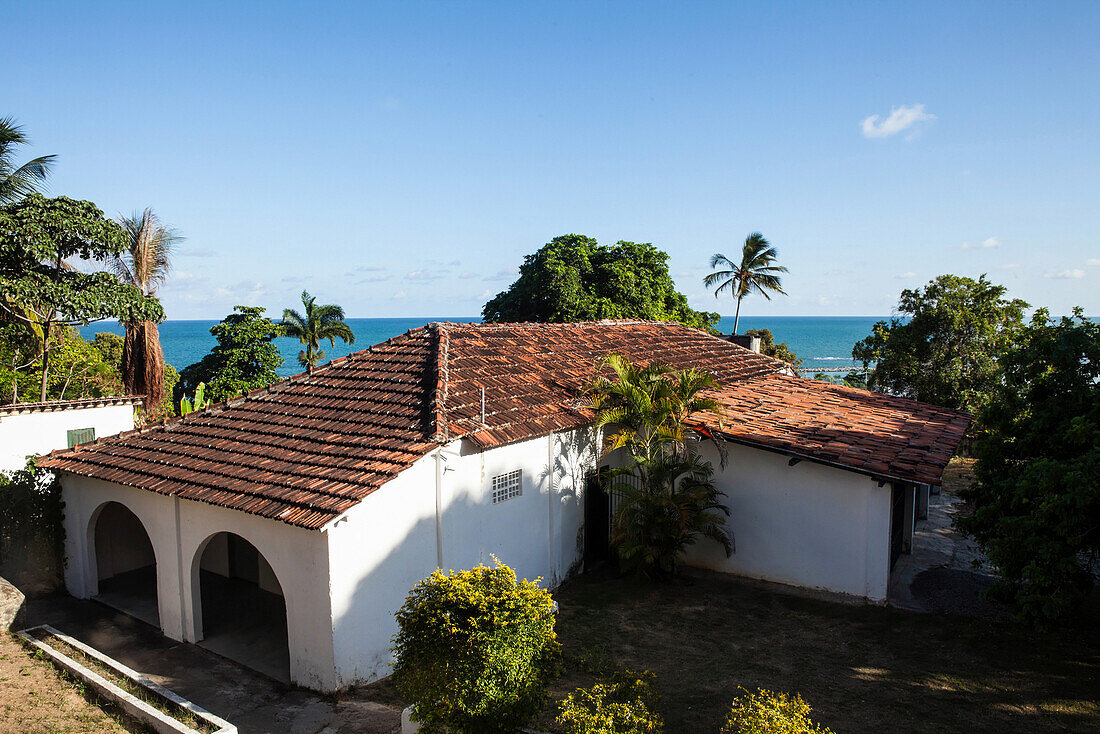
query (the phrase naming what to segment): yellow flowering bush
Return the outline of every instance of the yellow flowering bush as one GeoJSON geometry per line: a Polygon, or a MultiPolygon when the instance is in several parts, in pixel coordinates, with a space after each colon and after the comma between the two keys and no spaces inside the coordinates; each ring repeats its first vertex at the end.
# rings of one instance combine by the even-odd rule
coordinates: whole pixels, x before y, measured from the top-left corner
{"type": "Polygon", "coordinates": [[[616,673],[610,680],[598,683],[588,688],[579,688],[567,697],[560,706],[557,722],[567,734],[660,734],[663,730],[663,722],[659,713],[654,710],[658,702],[658,697],[651,684],[655,677],[650,671],[638,673],[623,669],[616,673]]]}
{"type": "Polygon", "coordinates": [[[809,717],[812,708],[797,694],[776,693],[761,688],[753,694],[742,688],[744,693],[735,699],[721,734],[834,734],[828,729],[812,722],[809,717]]]}
{"type": "Polygon", "coordinates": [[[547,684],[561,655],[554,630],[553,599],[534,582],[518,579],[512,569],[498,562],[496,566],[446,573],[437,571],[416,585],[396,615],[400,630],[394,638],[395,665],[393,679],[399,691],[410,699],[422,733],[451,731],[475,734],[513,731],[536,715],[545,701],[547,684]]]}

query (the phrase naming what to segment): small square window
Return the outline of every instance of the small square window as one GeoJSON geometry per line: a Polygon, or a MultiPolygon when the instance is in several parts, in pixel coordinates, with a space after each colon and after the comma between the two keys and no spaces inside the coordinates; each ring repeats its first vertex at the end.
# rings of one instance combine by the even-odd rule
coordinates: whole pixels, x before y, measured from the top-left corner
{"type": "Polygon", "coordinates": [[[522,474],[520,469],[492,477],[492,502],[496,504],[521,495],[522,493],[522,474]]]}
{"type": "Polygon", "coordinates": [[[95,428],[82,428],[67,431],[67,445],[70,449],[79,444],[87,443],[95,440],[95,428]]]}

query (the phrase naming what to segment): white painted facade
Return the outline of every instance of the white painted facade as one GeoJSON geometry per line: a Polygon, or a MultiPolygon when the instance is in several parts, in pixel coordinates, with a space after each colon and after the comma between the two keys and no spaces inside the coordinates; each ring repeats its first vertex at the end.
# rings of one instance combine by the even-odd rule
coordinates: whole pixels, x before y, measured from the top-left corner
{"type": "Polygon", "coordinates": [[[93,428],[97,439],[133,429],[136,400],[121,400],[108,405],[94,400],[39,404],[18,404],[0,407],[0,471],[22,470],[29,456],[41,456],[54,450],[67,448],[67,435],[70,430],[93,428]]]}
{"type": "MultiPolygon", "coordinates": [[[[705,541],[690,549],[685,561],[690,565],[796,586],[856,596],[876,602],[885,601],[890,567],[890,484],[879,487],[879,481],[860,474],[803,460],[791,467],[788,456],[729,443],[727,467],[716,474],[716,486],[727,494],[724,503],[730,511],[729,525],[734,535],[737,550],[728,560],[719,545],[705,541]]],[[[719,468],[717,452],[708,444],[706,458],[719,468]]]]}
{"type": "MultiPolygon", "coordinates": [[[[156,552],[159,619],[165,636],[193,642],[202,639],[198,566],[205,544],[220,531],[233,532],[253,544],[270,566],[286,602],[291,681],[329,692],[390,674],[392,636],[397,630],[394,615],[414,584],[436,569],[465,569],[498,558],[528,579],[540,578],[552,589],[578,568],[583,557],[584,478],[596,465],[596,448],[590,429],[540,437],[482,452],[458,439],[425,456],[318,533],[249,514],[74,475],[63,474],[68,565],[65,576],[70,593],[84,599],[98,593],[94,533],[96,514],[107,501],[119,501],[139,516],[156,552]],[[522,477],[520,494],[494,504],[492,477],[518,470],[522,477]]],[[[823,589],[878,601],[884,599],[889,569],[890,490],[869,477],[804,461],[789,467],[787,457],[743,446],[729,445],[729,464],[716,480],[727,496],[737,550],[730,559],[711,541],[701,541],[684,559],[688,564],[799,586],[823,589]]]]}

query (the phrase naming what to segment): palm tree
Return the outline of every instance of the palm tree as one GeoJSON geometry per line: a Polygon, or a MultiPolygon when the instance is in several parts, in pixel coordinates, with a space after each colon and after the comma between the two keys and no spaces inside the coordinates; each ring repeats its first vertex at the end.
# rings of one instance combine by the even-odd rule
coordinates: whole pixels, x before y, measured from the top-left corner
{"type": "Polygon", "coordinates": [[[284,309],[282,323],[286,336],[298,338],[305,347],[298,355],[299,364],[307,368],[311,373],[315,366],[327,356],[319,348],[320,341],[327,339],[333,347],[337,337],[349,344],[353,344],[355,339],[350,326],[344,321],[345,315],[341,306],[333,304],[325,305],[315,305],[315,299],[306,291],[302,291],[301,298],[305,311],[304,315],[292,309],[284,309]]]}
{"type": "MultiPolygon", "coordinates": [[[[129,217],[119,216],[118,221],[128,234],[129,243],[126,251],[108,262],[108,266],[122,281],[135,286],[148,296],[154,296],[167,277],[172,253],[176,245],[184,239],[177,231],[162,224],[154,212],[147,208],[139,215],[135,213],[129,217]]],[[[123,383],[128,393],[144,396],[147,410],[155,410],[165,401],[164,380],[165,365],[157,324],[151,321],[131,321],[124,323],[126,333],[121,361],[121,368],[123,383]]]]}
{"type": "Polygon", "coordinates": [[[611,539],[624,566],[643,574],[656,573],[661,575],[674,573],[677,555],[700,536],[720,542],[729,557],[733,549],[733,539],[722,516],[730,514],[719,498],[724,494],[713,484],[713,467],[693,450],[692,437],[706,438],[713,442],[724,466],[726,454],[715,436],[691,417],[697,414],[711,412],[721,419],[720,404],[705,393],[720,388],[712,374],[691,369],[676,371],[662,364],[638,365],[613,352],[598,363],[599,374],[589,386],[587,407],[595,414],[595,428],[609,428],[604,445],[604,455],[622,447],[631,457],[624,467],[601,473],[610,480],[619,499],[613,523],[611,539]]]}
{"type": "Polygon", "coordinates": [[[788,273],[787,267],[773,265],[778,253],[759,232],[753,232],[746,238],[740,264],[736,264],[721,254],[714,254],[710,261],[710,268],[723,268],[704,276],[704,285],[709,288],[715,286],[715,297],[727,290],[737,301],[733,333],[737,335],[741,300],[755,290],[770,301],[769,291],[785,295],[778,273],[788,273]]]}
{"type": "Polygon", "coordinates": [[[13,159],[15,148],[30,142],[21,128],[12,117],[0,118],[0,205],[16,202],[28,194],[39,190],[49,174],[50,167],[57,156],[51,155],[38,157],[17,167],[13,159]]]}

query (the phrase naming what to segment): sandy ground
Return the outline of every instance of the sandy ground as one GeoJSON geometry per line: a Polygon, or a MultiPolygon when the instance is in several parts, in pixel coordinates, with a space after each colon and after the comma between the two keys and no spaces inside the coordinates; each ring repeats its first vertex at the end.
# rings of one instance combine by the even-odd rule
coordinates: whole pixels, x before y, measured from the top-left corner
{"type": "Polygon", "coordinates": [[[10,634],[0,632],[0,733],[7,734],[45,732],[126,732],[127,730],[97,706],[84,698],[76,685],[61,678],[51,663],[35,658],[23,644],[10,634]]]}

